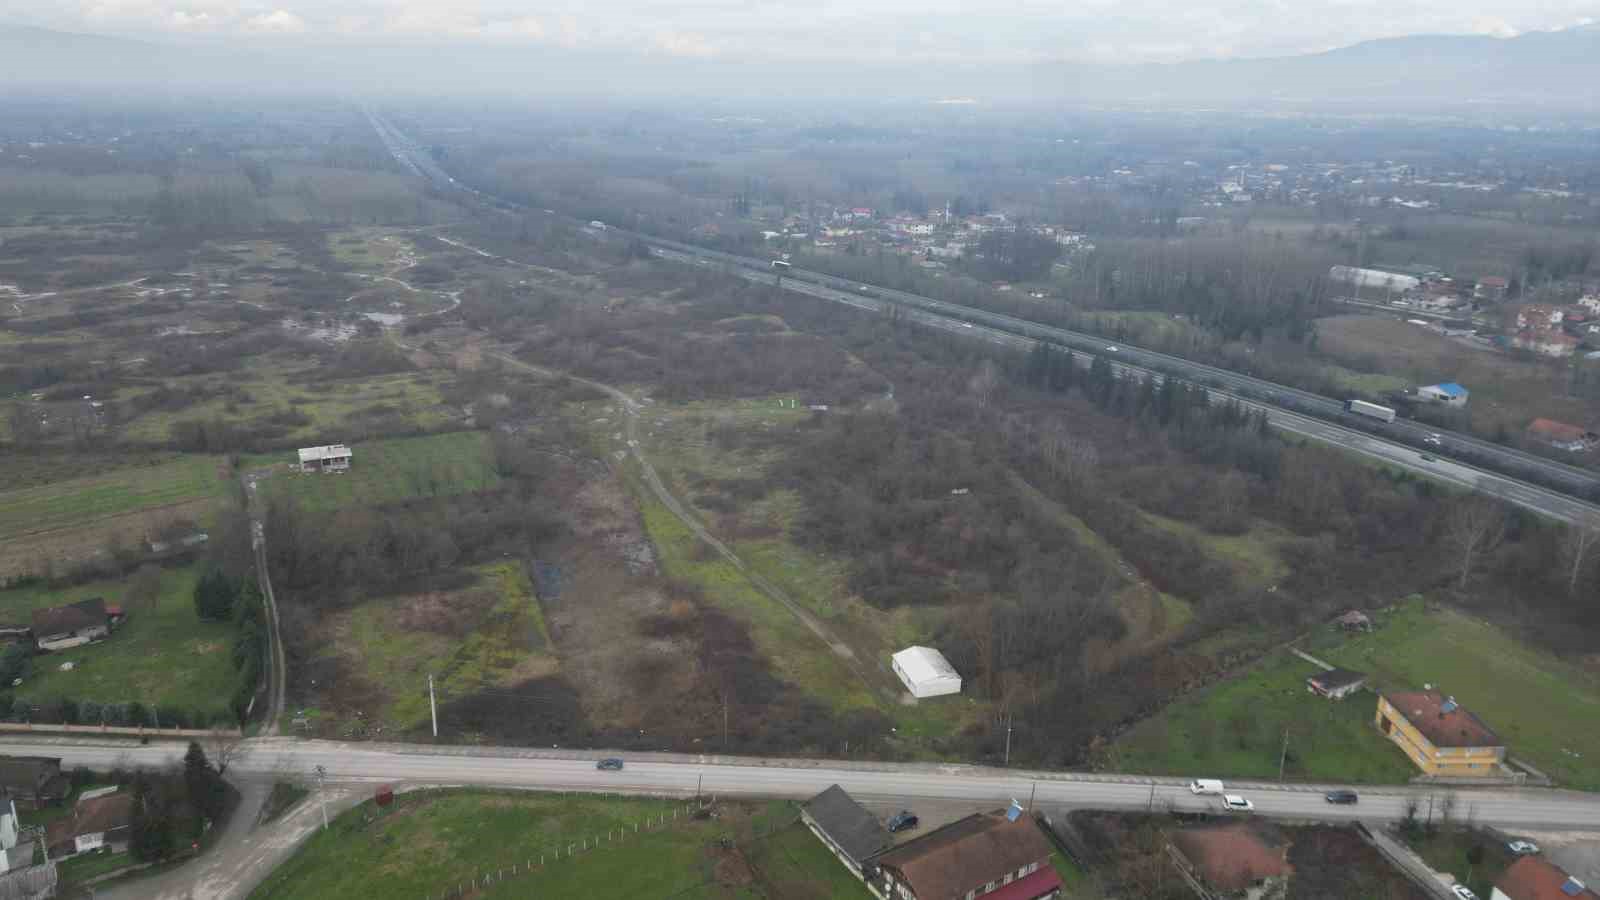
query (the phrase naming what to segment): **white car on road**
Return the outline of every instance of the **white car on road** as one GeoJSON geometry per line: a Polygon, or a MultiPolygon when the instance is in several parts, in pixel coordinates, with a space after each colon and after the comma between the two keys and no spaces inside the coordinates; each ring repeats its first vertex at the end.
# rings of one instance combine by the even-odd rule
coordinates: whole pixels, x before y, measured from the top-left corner
{"type": "Polygon", "coordinates": [[[1477,895],[1472,891],[1466,887],[1460,884],[1455,884],[1451,886],[1451,893],[1459,900],[1478,900],[1477,895]]]}
{"type": "Polygon", "coordinates": [[[1247,799],[1240,795],[1227,794],[1229,795],[1224,795],[1223,802],[1226,809],[1230,811],[1245,812],[1249,812],[1253,811],[1253,803],[1247,799]]]}

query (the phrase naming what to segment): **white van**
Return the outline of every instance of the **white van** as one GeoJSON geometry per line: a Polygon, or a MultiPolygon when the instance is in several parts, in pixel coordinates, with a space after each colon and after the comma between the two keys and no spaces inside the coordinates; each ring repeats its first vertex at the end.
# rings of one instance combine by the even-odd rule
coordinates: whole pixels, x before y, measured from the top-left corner
{"type": "Polygon", "coordinates": [[[1224,784],[1221,780],[1202,779],[1192,780],[1189,786],[1191,793],[1197,795],[1222,795],[1224,791],[1224,784]]]}

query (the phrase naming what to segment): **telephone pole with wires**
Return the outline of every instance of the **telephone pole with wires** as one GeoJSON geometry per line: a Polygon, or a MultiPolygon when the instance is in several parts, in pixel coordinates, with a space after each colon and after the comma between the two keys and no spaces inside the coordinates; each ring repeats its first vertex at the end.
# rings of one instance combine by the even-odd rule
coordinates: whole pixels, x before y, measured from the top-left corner
{"type": "Polygon", "coordinates": [[[428,682],[430,705],[430,711],[432,723],[432,734],[434,738],[438,738],[438,720],[434,686],[434,679],[431,671],[428,676],[428,682]]]}

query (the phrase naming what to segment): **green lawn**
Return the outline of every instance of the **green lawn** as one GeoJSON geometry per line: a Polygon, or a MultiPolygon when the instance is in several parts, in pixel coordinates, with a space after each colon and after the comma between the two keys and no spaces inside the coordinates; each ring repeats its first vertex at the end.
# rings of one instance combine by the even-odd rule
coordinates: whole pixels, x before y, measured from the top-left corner
{"type": "MultiPolygon", "coordinates": [[[[1515,860],[1503,841],[1478,831],[1457,827],[1448,831],[1440,830],[1430,834],[1415,834],[1406,838],[1408,844],[1435,870],[1452,874],[1471,889],[1481,898],[1489,898],[1495,882],[1515,860]],[[1469,860],[1469,852],[1474,846],[1483,848],[1483,857],[1476,865],[1469,860]]],[[[1466,814],[1465,810],[1457,809],[1454,813],[1458,823],[1466,814]]],[[[1436,806],[1432,814],[1436,824],[1442,811],[1436,806]]],[[[1427,803],[1419,811],[1419,818],[1427,816],[1427,803]]]]}
{"type": "Polygon", "coordinates": [[[368,802],[338,817],[329,831],[319,832],[250,895],[257,900],[363,898],[376,895],[428,897],[480,875],[545,858],[543,869],[481,888],[474,896],[485,898],[565,897],[598,899],[639,897],[740,898],[833,897],[862,900],[868,896],[806,831],[789,828],[766,840],[755,836],[790,820],[794,812],[784,803],[724,806],[718,819],[670,821],[671,810],[682,802],[637,798],[466,791],[430,791],[400,795],[389,810],[380,810],[368,802]],[[609,833],[613,839],[572,858],[553,859],[555,851],[609,833]],[[721,837],[731,838],[754,866],[754,878],[740,877],[737,853],[716,847],[721,837]],[[831,893],[789,893],[783,888],[801,874],[805,885],[827,884],[831,893]],[[667,826],[633,832],[633,824],[666,812],[667,826]],[[628,829],[625,840],[614,840],[618,829],[628,829]]]}
{"type": "MultiPolygon", "coordinates": [[[[367,442],[352,445],[353,461],[349,471],[341,474],[306,474],[289,471],[276,471],[264,487],[268,492],[287,492],[312,509],[329,509],[344,506],[390,502],[409,498],[446,496],[496,487],[502,482],[492,465],[488,436],[481,432],[455,432],[442,434],[367,442]]],[[[272,457],[254,457],[246,462],[250,467],[292,461],[291,452],[272,457]]]]}
{"type": "Polygon", "coordinates": [[[37,704],[55,699],[89,700],[101,703],[139,703],[226,716],[237,676],[230,658],[235,629],[231,623],[202,623],[196,615],[191,594],[199,573],[198,566],[162,570],[159,594],[153,607],[140,607],[127,602],[127,581],[96,582],[57,592],[37,587],[0,591],[0,616],[25,622],[31,610],[99,596],[109,604],[125,606],[129,618],[106,641],[35,657],[30,675],[15,692],[17,699],[37,704]],[[71,662],[74,668],[63,672],[60,665],[71,662]]]}
{"type": "Polygon", "coordinates": [[[1360,693],[1340,702],[1329,702],[1308,693],[1303,680],[1318,671],[1315,666],[1281,652],[1239,676],[1181,698],[1154,717],[1143,722],[1119,738],[1113,748],[1113,770],[1221,778],[1276,778],[1284,730],[1290,730],[1286,775],[1291,778],[1357,783],[1401,783],[1417,773],[1402,753],[1371,727],[1376,701],[1371,693],[1360,693]]]}
{"type": "Polygon", "coordinates": [[[158,462],[154,464],[0,493],[0,540],[22,534],[85,524],[98,519],[155,507],[217,496],[225,484],[218,457],[196,455],[158,462]]]}
{"type": "Polygon", "coordinates": [[[1600,786],[1600,679],[1545,652],[1524,644],[1483,621],[1445,608],[1430,613],[1419,599],[1403,603],[1394,614],[1382,616],[1374,633],[1346,638],[1324,631],[1312,652],[1334,664],[1369,672],[1376,686],[1392,689],[1420,689],[1426,682],[1455,697],[1503,738],[1511,755],[1525,758],[1565,786],[1592,791],[1600,786]]]}
{"type": "Polygon", "coordinates": [[[93,852],[73,857],[61,863],[59,873],[62,881],[69,884],[81,884],[87,880],[137,864],[129,852],[112,853],[106,852],[93,852]]]}

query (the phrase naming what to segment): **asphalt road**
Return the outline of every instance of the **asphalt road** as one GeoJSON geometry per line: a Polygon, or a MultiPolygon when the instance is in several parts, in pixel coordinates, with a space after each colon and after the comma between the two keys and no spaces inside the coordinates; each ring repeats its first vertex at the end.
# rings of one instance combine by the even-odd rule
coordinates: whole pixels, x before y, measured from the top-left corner
{"type": "MultiPolygon", "coordinates": [[[[301,778],[323,765],[329,784],[346,790],[384,783],[493,786],[509,788],[693,796],[697,788],[707,795],[806,798],[835,783],[864,800],[891,801],[914,809],[917,800],[966,801],[1003,805],[1014,799],[1055,808],[1219,810],[1217,798],[1193,796],[1182,779],[1111,775],[1076,775],[955,765],[863,763],[661,754],[617,754],[628,760],[622,772],[598,771],[594,761],[609,753],[354,743],[267,738],[251,740],[230,768],[230,777],[246,779],[301,778]]],[[[1600,796],[1542,789],[1457,789],[1456,817],[1502,828],[1600,828],[1600,796]]],[[[1272,783],[1230,782],[1229,791],[1243,794],[1255,804],[1257,815],[1296,820],[1395,819],[1402,815],[1406,797],[1439,800],[1451,791],[1393,786],[1361,789],[1361,803],[1350,807],[1327,804],[1322,794],[1336,785],[1280,785],[1272,783]]],[[[62,756],[65,766],[162,766],[182,759],[182,743],[145,746],[62,740],[0,743],[0,754],[62,756]]]]}

